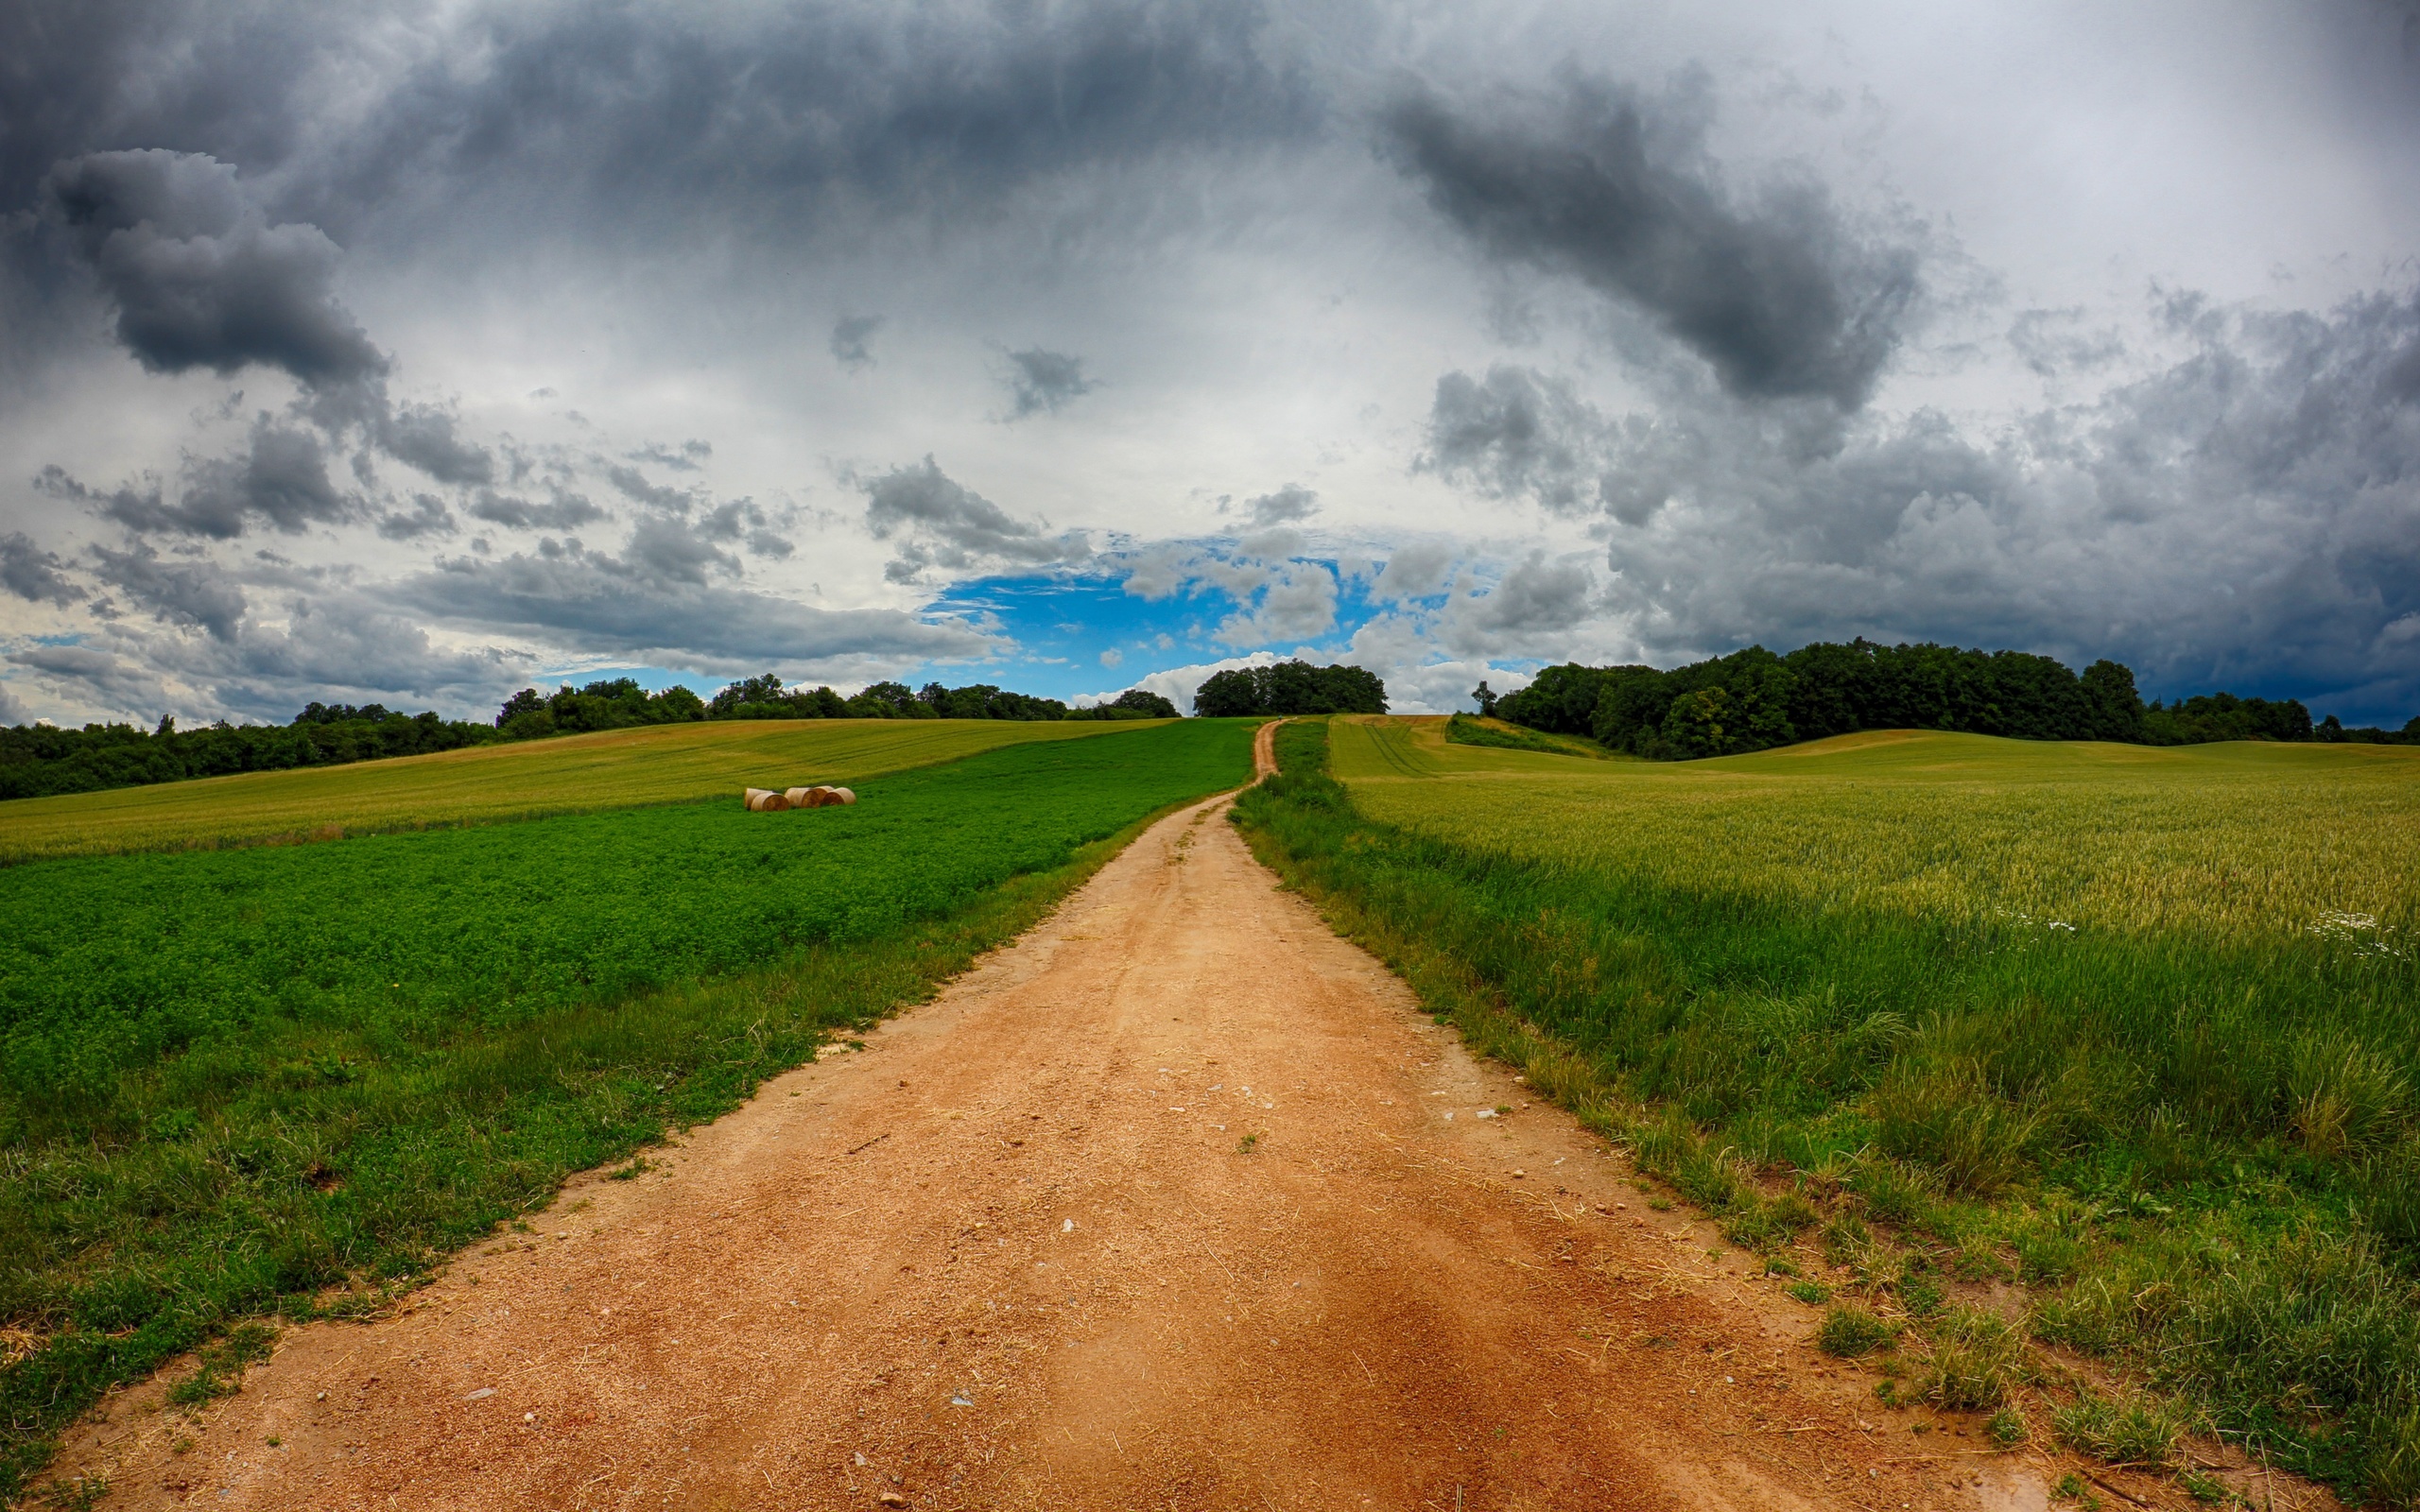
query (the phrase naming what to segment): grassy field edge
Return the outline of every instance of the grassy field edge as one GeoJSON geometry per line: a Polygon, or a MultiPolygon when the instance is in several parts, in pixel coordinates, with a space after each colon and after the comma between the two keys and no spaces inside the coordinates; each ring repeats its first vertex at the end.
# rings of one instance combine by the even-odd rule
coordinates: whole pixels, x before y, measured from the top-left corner
{"type": "Polygon", "coordinates": [[[809,947],[789,959],[734,976],[654,991],[616,1004],[584,1007],[494,1034],[448,1069],[455,1080],[507,1091],[517,1069],[609,1058],[583,1054],[585,1045],[613,1042],[626,1062],[634,1030],[652,1051],[644,1073],[600,1076],[574,1105],[523,1126],[460,1130],[462,1148],[445,1153],[460,1199],[437,1231],[418,1237],[383,1273],[356,1275],[350,1285],[277,1288],[252,1307],[147,1326],[126,1333],[75,1327],[22,1344],[0,1372],[0,1504],[16,1505],[56,1453],[58,1434],[103,1397],[199,1349],[196,1371],[171,1388],[171,1400],[195,1404],[233,1390],[244,1363],[267,1347],[263,1323],[374,1315],[426,1280],[458,1250],[552,1201],[572,1176],[641,1157],[645,1150],[739,1108],[768,1080],[811,1060],[836,1035],[860,1030],[927,1001],[988,953],[1015,942],[1159,820],[1216,796],[1212,793],[1167,802],[1053,868],[1011,878],[943,918],[914,922],[890,937],[809,947]]]}
{"type": "MultiPolygon", "coordinates": [[[[1712,1218],[1732,1241],[1789,1277],[1828,1351],[1876,1359],[1881,1401],[1990,1413],[1991,1436],[2010,1445],[2042,1435],[2101,1460],[2172,1469],[2190,1492],[2216,1490],[2184,1448],[2193,1432],[2208,1432],[2377,1505],[2420,1502],[2420,1418],[2412,1387],[2420,1340],[2411,1324],[2416,1293],[2405,1262],[2372,1231],[2397,1195],[2387,1190],[2367,1207],[2290,1183],[2277,1169],[2310,1165],[2302,1148],[2270,1143],[2234,1169],[2238,1204],[2203,1207],[2139,1181],[2081,1201],[2050,1182],[2020,1178],[1977,1193],[1945,1173],[1943,1149],[1877,1149],[1870,1092],[1809,1117],[1802,1108],[1692,1120],[1677,1098],[1633,1094],[1615,1065],[1519,1012],[1500,977],[1515,958],[1522,979],[1561,1003],[1584,997],[1602,942],[1554,912],[1555,896],[1588,880],[1502,858],[1480,858],[1367,817],[1327,771],[1325,727],[1302,721],[1278,731],[1281,776],[1240,799],[1233,818],[1256,854],[1344,936],[1380,958],[1478,1053],[1504,1061],[1712,1218]],[[1440,912],[1474,902],[1475,877],[1501,872],[1539,919],[1504,958],[1481,964],[1441,943],[1440,912]],[[1992,1282],[2011,1282],[2024,1305],[2014,1320],[1979,1305],[1992,1282]],[[1424,868],[1439,885],[1423,895],[1424,868]]],[[[1892,1045],[1865,1046],[1875,1068],[1892,1064],[1892,1045]]]]}

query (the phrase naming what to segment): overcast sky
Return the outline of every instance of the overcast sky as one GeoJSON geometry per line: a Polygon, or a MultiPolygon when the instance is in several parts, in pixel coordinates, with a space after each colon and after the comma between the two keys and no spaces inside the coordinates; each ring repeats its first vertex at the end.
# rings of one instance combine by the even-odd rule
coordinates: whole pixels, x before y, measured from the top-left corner
{"type": "Polygon", "coordinates": [[[622,673],[700,689],[769,669],[793,681],[984,681],[1065,697],[1190,689],[1216,665],[1299,654],[1372,667],[1402,711],[1445,710],[1554,661],[1657,662],[1861,634],[2126,661],[2150,696],[2231,688],[2400,725],[2420,696],[2420,12],[2381,0],[1673,4],[621,4],[18,2],[0,18],[0,719],[285,719],[311,698],[486,715],[514,687],[622,673]]]}

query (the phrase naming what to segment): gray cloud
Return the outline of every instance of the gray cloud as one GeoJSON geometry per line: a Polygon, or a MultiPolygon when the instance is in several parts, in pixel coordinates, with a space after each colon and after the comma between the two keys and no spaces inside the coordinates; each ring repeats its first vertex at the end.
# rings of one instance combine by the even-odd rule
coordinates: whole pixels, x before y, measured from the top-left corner
{"type": "Polygon", "coordinates": [[[41,549],[22,532],[0,536],[0,585],[16,596],[33,602],[47,602],[62,608],[87,596],[84,590],[66,578],[59,569],[63,565],[56,554],[41,549]]]}
{"type": "Polygon", "coordinates": [[[427,493],[414,494],[414,509],[408,513],[390,511],[381,516],[377,525],[378,534],[388,540],[407,541],[434,535],[452,535],[458,527],[454,517],[442,501],[427,493]]]}
{"type": "Polygon", "coordinates": [[[1007,376],[1012,404],[1007,418],[1012,421],[1042,413],[1056,413],[1065,404],[1100,386],[1082,374],[1082,358],[1037,348],[1007,353],[1010,366],[1007,376]]]}
{"type": "Polygon", "coordinates": [[[1318,511],[1318,495],[1313,490],[1289,483],[1274,492],[1253,497],[1246,502],[1251,522],[1254,527],[1265,528],[1303,521],[1318,511]]]}
{"type": "Polygon", "coordinates": [[[12,726],[24,724],[28,720],[28,713],[5,683],[0,683],[0,726],[12,726]]]}
{"type": "Polygon", "coordinates": [[[660,443],[651,443],[626,455],[630,460],[653,463],[677,472],[692,472],[700,470],[712,456],[712,444],[700,438],[690,438],[683,442],[678,450],[660,443]]]}
{"type": "Polygon", "coordinates": [[[264,416],[258,417],[240,454],[230,457],[186,459],[177,500],[169,503],[156,480],[141,490],[128,484],[106,493],[87,486],[55,466],[46,467],[36,482],[46,492],[87,505],[104,517],[140,534],[167,534],[227,540],[243,535],[257,517],[283,533],[300,533],[314,525],[344,524],[363,514],[361,500],[339,490],[329,476],[324,444],[314,432],[264,416]]]}
{"type": "Polygon", "coordinates": [[[334,298],[333,284],[339,249],[319,228],[304,224],[273,224],[237,180],[234,167],[204,154],[151,149],[90,153],[60,164],[46,182],[52,205],[118,310],[117,336],[148,370],[170,373],[203,368],[227,375],[254,363],[281,369],[306,385],[342,384],[376,377],[387,361],[334,298]]]}
{"type": "Polygon", "coordinates": [[[2402,378],[2420,347],[2420,296],[2371,296],[2323,316],[2258,314],[2187,303],[2182,359],[2088,405],[2035,412],[1986,442],[1933,413],[1859,424],[1820,448],[1774,418],[1721,402],[1616,419],[1564,405],[1550,445],[1513,447],[1480,426],[1480,443],[1455,447],[1471,392],[1544,392],[1554,383],[1532,372],[1440,385],[1429,455],[1458,459],[1449,473],[1480,491],[1577,506],[1592,472],[1600,480],[1595,508],[1620,522],[1625,501],[1651,497],[1660,507],[1610,531],[1604,611],[1659,659],[1857,634],[2030,647],[2082,661],[2111,654],[2135,664],[2152,691],[2229,683],[2243,691],[2345,691],[2368,703],[2420,700],[2420,637],[2389,633],[2420,609],[2420,404],[2402,378]]]}
{"type": "Polygon", "coordinates": [[[1048,535],[1046,523],[1023,521],[948,477],[928,455],[921,463],[896,469],[878,477],[854,479],[867,498],[866,524],[877,540],[899,540],[898,555],[886,570],[892,581],[909,580],[930,568],[964,573],[987,565],[1012,564],[1041,566],[1083,559],[1091,549],[1080,534],[1048,535]]]}
{"type": "Polygon", "coordinates": [[[1531,652],[1553,644],[1592,615],[1593,575],[1583,562],[1547,559],[1542,552],[1532,552],[1488,590],[1449,599],[1439,638],[1447,647],[1464,656],[1531,652]]]}
{"type": "Polygon", "coordinates": [[[1565,512],[1591,507],[1602,498],[1609,484],[1600,452],[1607,429],[1602,414],[1576,395],[1570,384],[1528,368],[1498,365],[1478,381],[1458,371],[1442,375],[1435,388],[1427,428],[1427,448],[1415,463],[1494,499],[1530,498],[1550,509],[1565,512]]]}
{"type": "Polygon", "coordinates": [[[462,439],[458,433],[458,418],[449,410],[430,405],[401,404],[381,419],[377,435],[384,451],[441,483],[458,486],[483,485],[494,481],[494,456],[484,448],[462,439]]]}
{"type": "Polygon", "coordinates": [[[751,551],[759,556],[779,558],[790,557],[796,549],[791,541],[774,528],[776,522],[770,514],[749,498],[740,498],[718,505],[700,518],[699,528],[707,538],[722,541],[745,540],[751,551]]]}
{"type": "Polygon", "coordinates": [[[1752,398],[1820,398],[1852,410],[1862,404],[1898,342],[1900,321],[1917,287],[1914,253],[1858,240],[1815,184],[1775,189],[1749,206],[1732,203],[1702,166],[1687,164],[1645,117],[1642,103],[1606,84],[1573,77],[1557,99],[1507,101],[1484,119],[1423,88],[1407,91],[1384,114],[1387,147],[1402,170],[1424,187],[1434,209],[1497,257],[1571,274],[1600,292],[1643,310],[1712,366],[1728,390],[1752,398]]]}
{"type": "Polygon", "coordinates": [[[833,356],[844,369],[856,369],[872,366],[875,362],[869,343],[885,322],[880,315],[844,317],[835,321],[830,336],[829,349],[833,356]]]}
{"type": "Polygon", "coordinates": [[[146,665],[131,663],[112,653],[81,645],[39,645],[8,654],[7,661],[36,674],[36,681],[116,713],[148,720],[177,704],[162,679],[146,665]]]}
{"type": "Polygon", "coordinates": [[[825,610],[770,594],[706,583],[704,562],[693,552],[662,553],[663,542],[636,541],[622,558],[591,552],[574,542],[490,562],[457,558],[396,586],[393,599],[412,611],[469,623],[537,632],[581,645],[618,652],[696,658],[713,665],[814,667],[838,678],[854,667],[881,675],[922,661],[979,659],[994,646],[986,635],[953,621],[929,621],[890,610],[825,610]]]}
{"type": "Polygon", "coordinates": [[[607,517],[606,512],[583,495],[557,488],[548,503],[535,503],[522,496],[481,490],[468,508],[474,518],[515,528],[567,530],[607,517]]]}
{"type": "Polygon", "coordinates": [[[249,604],[240,585],[219,566],[205,559],[164,559],[149,545],[139,543],[123,553],[98,546],[93,548],[95,576],[162,621],[204,629],[212,638],[224,642],[235,639],[249,604]]]}
{"type": "Polygon", "coordinates": [[[677,513],[686,511],[692,501],[691,495],[680,490],[653,484],[634,468],[615,465],[606,468],[606,476],[615,489],[634,501],[677,513]]]}

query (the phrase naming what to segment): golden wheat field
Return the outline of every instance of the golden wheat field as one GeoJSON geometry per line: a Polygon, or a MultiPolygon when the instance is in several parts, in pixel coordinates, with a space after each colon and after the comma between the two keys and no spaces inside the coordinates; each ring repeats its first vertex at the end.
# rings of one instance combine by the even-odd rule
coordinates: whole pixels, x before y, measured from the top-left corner
{"type": "Polygon", "coordinates": [[[2420,747],[2233,744],[2183,747],[2028,742],[1926,731],[1868,732],[1749,756],[1688,763],[1600,762],[1445,744],[1442,719],[1357,717],[1334,722],[1332,766],[1369,816],[1475,848],[1688,886],[1952,917],[2008,916],[2047,927],[2337,936],[2365,949],[2408,951],[2420,918],[2420,747]]]}

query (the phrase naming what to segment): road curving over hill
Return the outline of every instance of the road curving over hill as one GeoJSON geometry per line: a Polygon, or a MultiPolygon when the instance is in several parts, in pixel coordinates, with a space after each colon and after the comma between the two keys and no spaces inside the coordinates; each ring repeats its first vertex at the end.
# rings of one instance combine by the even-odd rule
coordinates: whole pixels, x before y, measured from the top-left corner
{"type": "Polygon", "coordinates": [[[295,1329],[235,1396],[194,1421],[156,1404],[161,1386],[120,1395],[67,1446],[59,1471],[109,1476],[108,1505],[269,1508],[1186,1508],[1352,1509],[2042,1507],[2047,1481],[2031,1458],[1991,1455],[1949,1420],[1922,1437],[1875,1410],[1865,1377],[1834,1369],[1805,1342],[1813,1319],[1700,1220],[1649,1208],[1617,1157],[1497,1067],[1474,1063],[1380,964],[1338,937],[1251,858],[1217,799],[1161,821],[1031,934],[865,1040],[770,1083],[747,1108],[687,1137],[638,1179],[584,1178],[521,1233],[469,1252],[390,1318],[295,1329]]]}

